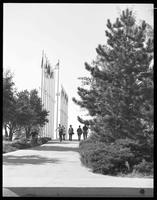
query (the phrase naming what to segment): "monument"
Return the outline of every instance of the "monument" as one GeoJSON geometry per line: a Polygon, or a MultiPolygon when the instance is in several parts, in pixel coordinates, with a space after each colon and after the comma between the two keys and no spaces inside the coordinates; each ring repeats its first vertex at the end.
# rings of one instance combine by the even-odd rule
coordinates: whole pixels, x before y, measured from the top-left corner
{"type": "Polygon", "coordinates": [[[68,118],[68,96],[63,86],[60,82],[59,77],[60,63],[58,62],[53,68],[43,51],[42,55],[41,70],[41,97],[43,108],[50,112],[49,113],[48,118],[49,122],[45,124],[45,125],[41,130],[41,134],[40,132],[41,137],[48,137],[52,139],[57,139],[59,138],[57,130],[58,125],[60,124],[65,126],[66,132],[66,138],[67,138],[68,118]]]}

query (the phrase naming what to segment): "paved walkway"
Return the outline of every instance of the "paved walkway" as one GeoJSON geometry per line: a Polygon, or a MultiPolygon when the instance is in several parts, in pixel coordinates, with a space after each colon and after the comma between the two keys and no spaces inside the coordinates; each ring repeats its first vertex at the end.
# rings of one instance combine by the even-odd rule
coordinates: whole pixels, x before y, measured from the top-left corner
{"type": "Polygon", "coordinates": [[[3,196],[142,196],[153,196],[153,179],[133,178],[125,178],[115,177],[92,173],[91,170],[85,167],[81,164],[78,146],[79,146],[78,141],[63,141],[61,144],[57,141],[50,141],[49,143],[30,149],[20,150],[13,152],[7,153],[3,155],[3,196]]]}

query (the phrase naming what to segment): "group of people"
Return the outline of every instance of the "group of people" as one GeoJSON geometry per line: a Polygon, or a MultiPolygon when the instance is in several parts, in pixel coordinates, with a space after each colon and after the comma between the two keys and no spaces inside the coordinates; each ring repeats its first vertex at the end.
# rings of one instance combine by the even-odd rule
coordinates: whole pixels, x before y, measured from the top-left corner
{"type": "MultiPolygon", "coordinates": [[[[82,127],[84,128],[81,128],[80,124],[77,130],[78,139],[79,141],[81,140],[81,136],[83,133],[83,139],[85,140],[87,137],[88,131],[88,127],[86,124],[82,127]]],[[[64,125],[59,124],[58,130],[59,136],[60,143],[62,140],[65,140],[66,130],[64,125]]],[[[74,129],[73,129],[72,125],[70,125],[68,131],[69,136],[69,140],[72,141],[72,137],[74,133],[74,129]]]]}
{"type": "Polygon", "coordinates": [[[66,130],[64,125],[59,124],[58,130],[59,136],[60,143],[62,140],[65,140],[66,130]]]}
{"type": "Polygon", "coordinates": [[[82,127],[84,128],[81,128],[80,124],[77,130],[78,138],[79,142],[81,140],[81,136],[83,132],[83,138],[84,140],[87,139],[88,130],[88,126],[86,124],[82,127]]]}

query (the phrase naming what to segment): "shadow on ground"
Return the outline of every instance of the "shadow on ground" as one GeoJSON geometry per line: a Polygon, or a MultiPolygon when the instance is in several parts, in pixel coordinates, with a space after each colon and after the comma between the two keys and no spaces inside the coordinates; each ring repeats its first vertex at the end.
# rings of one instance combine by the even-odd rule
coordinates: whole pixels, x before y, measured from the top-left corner
{"type": "Polygon", "coordinates": [[[35,147],[34,150],[45,151],[70,151],[79,152],[79,148],[73,147],[67,147],[63,146],[65,147],[59,146],[38,146],[40,147],[35,147]]]}
{"type": "MultiPolygon", "coordinates": [[[[68,140],[60,142],[58,141],[50,141],[45,145],[44,145],[33,147],[34,150],[43,151],[70,151],[79,152],[79,147],[70,147],[67,145],[71,143],[71,141],[66,141],[68,140]],[[56,145],[57,143],[58,145],[58,146],[56,145]]],[[[79,142],[77,141],[73,141],[77,143],[79,142]]]]}
{"type": "MultiPolygon", "coordinates": [[[[10,165],[16,165],[27,164],[31,164],[36,165],[44,163],[53,163],[57,164],[61,161],[58,159],[50,159],[37,155],[19,156],[11,155],[7,155],[3,157],[3,164],[10,165]]],[[[41,151],[64,151],[64,152],[68,151],[79,152],[79,148],[77,147],[68,147],[68,144],[72,143],[69,141],[64,141],[61,143],[58,141],[50,141],[49,140],[48,145],[44,145],[33,147],[34,150],[41,151]],[[53,146],[53,144],[59,144],[59,146],[53,146]],[[60,146],[63,144],[65,146],[60,146]]],[[[27,151],[25,150],[30,150],[30,148],[26,149],[23,150],[27,151]]]]}
{"type": "Polygon", "coordinates": [[[30,164],[36,165],[46,163],[52,163],[57,164],[59,163],[59,159],[50,159],[40,156],[36,155],[26,156],[19,156],[9,155],[4,157],[3,158],[3,164],[8,165],[15,165],[30,164]]]}

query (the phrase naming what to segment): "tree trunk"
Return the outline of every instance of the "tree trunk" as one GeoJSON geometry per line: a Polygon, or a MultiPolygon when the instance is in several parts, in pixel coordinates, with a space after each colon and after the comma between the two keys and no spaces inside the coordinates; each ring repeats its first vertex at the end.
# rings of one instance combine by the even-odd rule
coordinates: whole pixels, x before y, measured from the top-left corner
{"type": "Polygon", "coordinates": [[[26,138],[27,140],[30,136],[30,132],[31,128],[29,127],[25,129],[26,131],[26,138]]]}
{"type": "Polygon", "coordinates": [[[9,133],[9,141],[12,141],[13,134],[13,130],[14,129],[10,128],[9,133]]]}
{"type": "Polygon", "coordinates": [[[5,133],[5,137],[8,138],[8,133],[6,124],[4,125],[5,133]]]}

